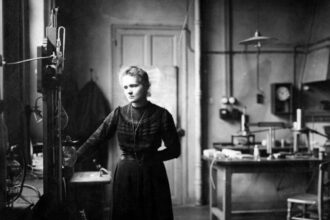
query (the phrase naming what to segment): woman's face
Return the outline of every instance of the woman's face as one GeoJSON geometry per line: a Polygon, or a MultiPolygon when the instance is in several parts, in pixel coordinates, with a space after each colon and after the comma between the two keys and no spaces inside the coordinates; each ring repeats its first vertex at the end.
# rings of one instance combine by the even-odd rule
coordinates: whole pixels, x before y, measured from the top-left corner
{"type": "Polygon", "coordinates": [[[136,76],[124,75],[122,78],[122,86],[124,90],[125,95],[129,102],[135,105],[144,104],[147,98],[147,88],[144,87],[142,83],[140,83],[136,76]]]}

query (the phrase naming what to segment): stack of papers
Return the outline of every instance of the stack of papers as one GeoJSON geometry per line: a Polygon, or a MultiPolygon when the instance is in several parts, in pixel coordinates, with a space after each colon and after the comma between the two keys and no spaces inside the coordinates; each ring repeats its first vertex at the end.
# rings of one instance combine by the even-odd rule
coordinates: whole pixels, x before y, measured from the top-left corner
{"type": "Polygon", "coordinates": [[[249,154],[243,154],[239,151],[228,149],[223,149],[222,152],[226,157],[236,159],[252,159],[253,157],[253,155],[249,154]]]}

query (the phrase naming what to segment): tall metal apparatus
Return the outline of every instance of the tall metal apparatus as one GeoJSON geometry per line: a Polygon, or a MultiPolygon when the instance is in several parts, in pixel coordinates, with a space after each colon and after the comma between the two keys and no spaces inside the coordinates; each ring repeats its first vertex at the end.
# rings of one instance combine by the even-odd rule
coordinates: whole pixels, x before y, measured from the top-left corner
{"type": "Polygon", "coordinates": [[[61,82],[64,66],[65,31],[64,27],[57,27],[57,17],[58,9],[56,8],[51,11],[49,26],[46,29],[46,37],[42,46],[38,48],[38,56],[43,57],[53,55],[51,58],[42,60],[38,64],[38,91],[43,94],[43,131],[44,179],[44,194],[50,194],[59,204],[63,199],[63,190],[62,167],[62,152],[61,135],[62,125],[61,114],[62,110],[61,95],[61,82]]]}

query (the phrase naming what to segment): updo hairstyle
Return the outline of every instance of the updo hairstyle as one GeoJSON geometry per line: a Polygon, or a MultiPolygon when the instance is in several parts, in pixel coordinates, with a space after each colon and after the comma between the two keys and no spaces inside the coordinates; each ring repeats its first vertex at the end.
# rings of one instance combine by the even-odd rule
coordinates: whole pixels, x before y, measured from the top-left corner
{"type": "MultiPolygon", "coordinates": [[[[122,78],[127,75],[132,76],[137,78],[138,82],[142,84],[148,91],[151,85],[149,79],[149,77],[146,71],[141,68],[140,68],[136,66],[130,66],[119,73],[119,81],[121,85],[122,83],[122,78]]],[[[149,90],[148,92],[148,96],[150,96],[149,90]]]]}

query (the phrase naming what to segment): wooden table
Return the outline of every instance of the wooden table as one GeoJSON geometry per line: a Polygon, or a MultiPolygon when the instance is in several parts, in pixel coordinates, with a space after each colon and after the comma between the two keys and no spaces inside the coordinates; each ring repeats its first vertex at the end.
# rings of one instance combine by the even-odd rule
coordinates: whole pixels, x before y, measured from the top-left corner
{"type": "Polygon", "coordinates": [[[85,171],[81,172],[75,172],[70,180],[70,183],[73,184],[109,184],[111,180],[111,174],[101,174],[100,171],[85,171]]]}
{"type": "MultiPolygon", "coordinates": [[[[85,209],[91,209],[89,200],[91,197],[91,195],[83,191],[90,189],[95,193],[95,190],[99,191],[98,192],[104,189],[100,188],[106,184],[110,184],[111,180],[111,172],[105,173],[100,172],[102,171],[82,171],[80,172],[74,172],[74,173],[69,182],[71,186],[70,189],[72,195],[69,196],[69,200],[73,200],[76,205],[77,205],[79,212],[80,219],[87,219],[85,209]],[[100,189],[95,188],[97,187],[100,189]]],[[[101,205],[97,205],[97,212],[103,220],[105,215],[108,209],[106,202],[105,194],[102,193],[101,195],[95,194],[97,196],[101,196],[94,199],[97,199],[93,203],[94,206],[96,201],[101,205]],[[102,211],[99,210],[100,207],[102,211]]],[[[92,212],[96,212],[95,207],[94,207],[92,212]]]]}
{"type": "MultiPolygon", "coordinates": [[[[213,189],[212,182],[209,183],[209,198],[210,220],[215,219],[213,218],[224,220],[230,220],[233,214],[251,213],[253,210],[232,210],[232,175],[235,173],[285,173],[292,172],[296,173],[301,172],[310,172],[316,169],[321,160],[314,158],[303,158],[281,159],[275,159],[267,160],[265,157],[258,161],[250,159],[230,159],[216,160],[212,164],[212,158],[208,158],[204,157],[204,159],[208,161],[212,167],[210,167],[210,175],[212,175],[215,186],[217,186],[216,182],[220,173],[223,183],[222,190],[223,195],[222,198],[222,206],[216,205],[216,197],[219,192],[217,188],[213,189]]],[[[254,210],[255,213],[273,212],[275,210],[254,210]]]]}

